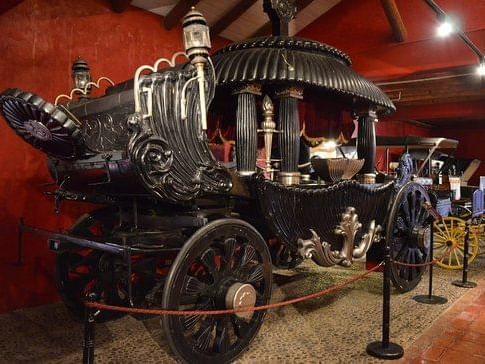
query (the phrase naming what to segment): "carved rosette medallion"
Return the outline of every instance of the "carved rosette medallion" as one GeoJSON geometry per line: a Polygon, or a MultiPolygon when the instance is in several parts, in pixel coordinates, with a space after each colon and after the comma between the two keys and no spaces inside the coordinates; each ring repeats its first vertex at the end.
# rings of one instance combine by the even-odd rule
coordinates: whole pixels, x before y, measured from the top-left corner
{"type": "Polygon", "coordinates": [[[291,21],[296,16],[297,10],[296,6],[291,2],[287,0],[271,0],[271,5],[272,7],[276,12],[280,20],[287,22],[287,23],[291,21]]]}

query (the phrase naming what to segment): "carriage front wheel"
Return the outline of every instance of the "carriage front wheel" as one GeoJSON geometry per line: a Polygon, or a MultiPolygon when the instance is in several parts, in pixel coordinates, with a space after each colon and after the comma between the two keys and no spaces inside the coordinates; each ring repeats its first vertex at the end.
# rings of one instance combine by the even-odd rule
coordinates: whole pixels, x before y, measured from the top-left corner
{"type": "MultiPolygon", "coordinates": [[[[163,309],[184,310],[216,310],[252,306],[260,306],[269,303],[271,292],[272,275],[270,254],[265,241],[255,228],[243,221],[235,219],[221,219],[212,222],[201,228],[190,237],[177,256],[170,270],[163,291],[162,305],[163,309]]],[[[161,322],[170,347],[179,358],[188,363],[225,363],[231,361],[246,349],[260,328],[265,312],[256,310],[254,313],[241,313],[215,316],[207,315],[175,316],[163,316],[161,322]]]]}
{"type": "Polygon", "coordinates": [[[430,197],[424,188],[420,185],[414,182],[407,182],[398,192],[393,202],[389,216],[386,233],[386,241],[390,248],[390,252],[392,261],[391,278],[394,285],[399,291],[404,292],[412,290],[420,281],[427,267],[421,265],[429,261],[431,230],[428,220],[429,214],[427,210],[424,206],[425,202],[430,202],[430,197]]]}

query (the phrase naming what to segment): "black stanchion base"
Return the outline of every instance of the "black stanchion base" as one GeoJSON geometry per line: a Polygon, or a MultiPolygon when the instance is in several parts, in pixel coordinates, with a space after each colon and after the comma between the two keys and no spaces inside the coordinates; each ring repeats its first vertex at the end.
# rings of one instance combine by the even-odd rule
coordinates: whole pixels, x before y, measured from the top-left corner
{"type": "Polygon", "coordinates": [[[369,355],[382,359],[393,360],[401,358],[404,354],[404,350],[400,345],[390,342],[387,347],[383,347],[383,341],[377,341],[372,343],[368,344],[366,351],[369,355]]]}
{"type": "Polygon", "coordinates": [[[473,288],[477,286],[477,283],[469,281],[457,280],[459,281],[453,281],[452,284],[459,287],[466,288],[473,288]]]}
{"type": "Polygon", "coordinates": [[[420,303],[427,304],[444,304],[448,302],[447,298],[439,296],[433,295],[418,295],[413,297],[413,301],[414,300],[420,303]]]}

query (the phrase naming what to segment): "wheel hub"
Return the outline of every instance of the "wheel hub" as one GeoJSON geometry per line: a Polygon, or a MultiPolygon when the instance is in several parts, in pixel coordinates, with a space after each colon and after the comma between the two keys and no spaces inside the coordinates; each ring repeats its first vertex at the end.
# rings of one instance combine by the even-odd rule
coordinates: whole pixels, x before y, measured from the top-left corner
{"type": "Polygon", "coordinates": [[[52,135],[49,129],[43,124],[35,120],[28,120],[24,125],[27,132],[28,132],[34,137],[38,139],[43,141],[47,141],[52,139],[52,135]]]}
{"type": "Polygon", "coordinates": [[[430,248],[431,240],[431,231],[430,226],[425,226],[427,227],[419,227],[417,230],[416,234],[418,246],[423,249],[427,250],[430,248]]]}
{"type": "MultiPolygon", "coordinates": [[[[238,282],[231,285],[228,290],[225,298],[226,308],[231,309],[237,309],[249,307],[254,307],[256,302],[256,290],[251,284],[238,282]]],[[[249,320],[253,315],[254,312],[239,312],[234,314],[241,318],[249,320]]]]}

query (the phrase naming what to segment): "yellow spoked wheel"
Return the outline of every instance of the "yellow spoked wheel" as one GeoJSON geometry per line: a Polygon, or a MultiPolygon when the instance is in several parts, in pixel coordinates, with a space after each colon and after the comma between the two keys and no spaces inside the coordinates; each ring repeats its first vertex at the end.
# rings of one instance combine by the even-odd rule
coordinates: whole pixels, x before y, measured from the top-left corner
{"type": "MultiPolygon", "coordinates": [[[[466,232],[465,227],[466,225],[464,220],[454,217],[446,217],[439,221],[435,221],[434,226],[434,242],[433,246],[434,250],[434,258],[438,259],[437,264],[438,266],[449,269],[462,269],[463,265],[464,251],[464,244],[466,232]]],[[[468,262],[471,264],[479,252],[479,240],[473,226],[471,225],[469,237],[469,249],[468,262]]]]}

